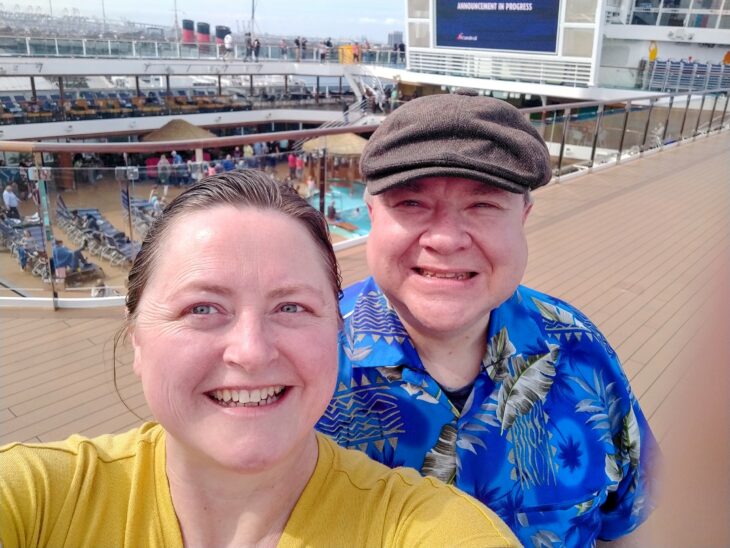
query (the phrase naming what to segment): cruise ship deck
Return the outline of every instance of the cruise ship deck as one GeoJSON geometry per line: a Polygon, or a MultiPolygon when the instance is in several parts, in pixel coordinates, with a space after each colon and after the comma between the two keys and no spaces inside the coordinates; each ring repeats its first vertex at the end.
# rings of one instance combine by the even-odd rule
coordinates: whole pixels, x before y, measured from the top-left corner
{"type": "MultiPolygon", "coordinates": [[[[524,283],[567,300],[581,308],[605,334],[620,356],[633,388],[666,454],[678,445],[690,451],[684,443],[687,432],[712,432],[713,447],[720,451],[707,462],[726,463],[728,423],[724,398],[728,384],[727,359],[715,355],[726,351],[728,333],[707,318],[712,304],[721,304],[730,287],[730,185],[730,132],[715,133],[641,158],[540,189],[527,228],[531,255],[524,283]],[[701,408],[696,422],[678,420],[688,408],[701,408]],[[709,328],[715,329],[716,337],[702,344],[709,328]]],[[[59,311],[5,308],[0,312],[0,444],[14,440],[51,441],[76,433],[88,435],[125,431],[149,416],[140,385],[132,370],[130,348],[122,344],[113,360],[114,335],[122,325],[122,308],[59,311]]],[[[345,285],[368,275],[363,244],[338,253],[345,285]]],[[[722,479],[710,474],[710,485],[722,479]]]]}
{"type": "MultiPolygon", "coordinates": [[[[703,324],[704,308],[717,293],[714,283],[729,285],[728,277],[719,275],[728,264],[730,221],[730,193],[727,176],[730,165],[730,132],[707,137],[637,160],[543,188],[536,192],[536,204],[527,225],[530,259],[524,283],[565,299],[581,308],[600,328],[617,351],[639,399],[660,441],[671,433],[673,396],[681,380],[694,376],[692,339],[703,324]]],[[[116,376],[119,391],[127,406],[140,416],[135,416],[122,403],[114,390],[112,353],[114,334],[122,324],[122,309],[62,310],[0,309],[0,443],[16,440],[53,440],[78,432],[88,435],[123,431],[148,416],[139,384],[130,368],[130,350],[123,345],[117,353],[116,376]]],[[[363,244],[338,253],[345,285],[368,275],[363,244]]]]}

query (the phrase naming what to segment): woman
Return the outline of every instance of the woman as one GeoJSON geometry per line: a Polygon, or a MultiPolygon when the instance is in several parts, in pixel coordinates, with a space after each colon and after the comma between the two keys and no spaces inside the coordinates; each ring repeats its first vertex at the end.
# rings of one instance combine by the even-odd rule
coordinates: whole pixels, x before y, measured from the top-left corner
{"type": "Polygon", "coordinates": [[[516,539],[494,514],[462,493],[408,469],[391,470],[368,459],[364,454],[340,448],[313,428],[333,393],[337,363],[339,273],[324,219],[299,196],[261,172],[231,172],[201,181],[172,201],[150,229],[129,273],[126,329],[134,351],[133,365],[155,420],[125,434],[88,439],[75,436],[56,444],[11,444],[0,449],[0,543],[6,548],[17,546],[406,546],[421,545],[516,546],[516,539]]]}

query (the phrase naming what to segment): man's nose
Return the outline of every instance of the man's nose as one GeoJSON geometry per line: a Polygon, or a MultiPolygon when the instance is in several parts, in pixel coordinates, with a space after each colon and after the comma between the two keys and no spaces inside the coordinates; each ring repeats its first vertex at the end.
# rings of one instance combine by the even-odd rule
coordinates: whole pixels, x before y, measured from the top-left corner
{"type": "Polygon", "coordinates": [[[461,214],[455,211],[442,208],[434,213],[427,228],[423,232],[420,239],[420,243],[424,248],[428,248],[440,254],[449,254],[466,248],[471,244],[472,240],[461,214]]]}

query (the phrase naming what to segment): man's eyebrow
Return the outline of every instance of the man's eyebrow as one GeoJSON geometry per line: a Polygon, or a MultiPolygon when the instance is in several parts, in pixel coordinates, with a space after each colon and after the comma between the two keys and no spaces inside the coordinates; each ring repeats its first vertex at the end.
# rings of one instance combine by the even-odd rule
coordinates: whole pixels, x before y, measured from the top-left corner
{"type": "Polygon", "coordinates": [[[471,194],[476,195],[482,196],[486,195],[499,196],[505,196],[507,193],[507,191],[489,186],[484,184],[480,184],[472,189],[471,194]]]}
{"type": "Polygon", "coordinates": [[[408,182],[398,185],[391,190],[401,190],[418,192],[423,190],[423,183],[416,181],[408,181],[408,182]]]}

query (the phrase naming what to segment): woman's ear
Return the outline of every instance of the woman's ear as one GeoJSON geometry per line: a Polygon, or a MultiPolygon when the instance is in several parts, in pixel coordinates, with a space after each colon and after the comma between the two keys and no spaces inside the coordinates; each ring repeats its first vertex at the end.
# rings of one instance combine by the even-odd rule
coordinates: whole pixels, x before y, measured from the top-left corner
{"type": "Polygon", "coordinates": [[[133,370],[135,374],[139,377],[141,377],[142,359],[141,348],[137,341],[135,330],[133,326],[129,326],[127,334],[132,345],[133,351],[133,370]]]}

